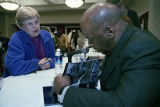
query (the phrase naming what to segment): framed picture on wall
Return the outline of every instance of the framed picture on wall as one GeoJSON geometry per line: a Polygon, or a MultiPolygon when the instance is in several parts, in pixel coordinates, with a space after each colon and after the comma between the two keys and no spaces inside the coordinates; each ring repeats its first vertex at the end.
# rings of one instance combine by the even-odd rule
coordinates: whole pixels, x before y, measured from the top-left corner
{"type": "Polygon", "coordinates": [[[80,26],[65,26],[65,34],[67,34],[72,31],[74,30],[78,30],[76,31],[80,30],[80,26]]]}
{"type": "Polygon", "coordinates": [[[145,30],[148,30],[148,21],[149,15],[149,11],[146,12],[140,16],[140,20],[141,28],[145,30]]]}

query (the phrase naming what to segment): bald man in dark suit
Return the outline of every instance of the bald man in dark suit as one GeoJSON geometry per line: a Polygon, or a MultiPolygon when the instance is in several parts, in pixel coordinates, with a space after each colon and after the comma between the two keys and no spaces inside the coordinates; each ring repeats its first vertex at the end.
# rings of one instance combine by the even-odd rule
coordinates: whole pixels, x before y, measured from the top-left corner
{"type": "Polygon", "coordinates": [[[122,14],[120,10],[116,5],[104,2],[99,3],[95,4],[85,11],[81,19],[80,25],[82,32],[85,37],[89,39],[95,49],[101,52],[106,55],[102,69],[103,72],[100,78],[101,84],[101,91],[93,89],[82,88],[78,88],[70,86],[70,80],[69,76],[65,76],[59,75],[54,79],[54,84],[56,92],[58,96],[59,101],[63,104],[64,107],[154,107],[159,106],[160,90],[160,42],[154,35],[149,32],[144,31],[136,27],[131,26],[125,22],[122,18],[122,14]]]}

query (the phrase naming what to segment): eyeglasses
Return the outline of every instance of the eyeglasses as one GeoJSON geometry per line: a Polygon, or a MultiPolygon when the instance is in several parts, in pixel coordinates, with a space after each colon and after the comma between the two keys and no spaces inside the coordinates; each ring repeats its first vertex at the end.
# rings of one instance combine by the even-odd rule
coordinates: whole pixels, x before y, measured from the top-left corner
{"type": "Polygon", "coordinates": [[[37,19],[35,22],[29,22],[25,24],[22,25],[29,27],[33,27],[41,24],[40,23],[37,19]]]}

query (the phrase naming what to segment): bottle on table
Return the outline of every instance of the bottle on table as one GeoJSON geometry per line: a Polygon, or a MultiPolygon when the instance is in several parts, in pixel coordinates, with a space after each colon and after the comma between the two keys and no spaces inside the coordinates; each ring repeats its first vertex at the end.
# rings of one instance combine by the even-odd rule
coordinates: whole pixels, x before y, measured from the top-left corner
{"type": "Polygon", "coordinates": [[[61,70],[63,68],[62,64],[63,62],[61,50],[59,48],[56,50],[55,57],[55,61],[56,63],[55,64],[56,70],[61,70]]]}

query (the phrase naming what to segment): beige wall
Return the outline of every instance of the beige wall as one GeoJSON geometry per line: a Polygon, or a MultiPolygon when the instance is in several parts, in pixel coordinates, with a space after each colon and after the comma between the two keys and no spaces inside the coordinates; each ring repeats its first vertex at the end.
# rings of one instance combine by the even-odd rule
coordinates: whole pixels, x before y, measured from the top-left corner
{"type": "MultiPolygon", "coordinates": [[[[76,11],[77,10],[72,11],[74,10],[68,11],[70,10],[64,11],[60,10],[62,11],[56,11],[42,12],[38,12],[40,13],[41,21],[40,19],[42,25],[43,24],[76,24],[80,22],[81,15],[83,14],[84,10],[80,10],[76,11]]],[[[16,30],[15,26],[12,25],[15,25],[15,12],[12,13],[3,13],[2,15],[0,14],[3,17],[0,17],[0,23],[1,27],[0,28],[0,32],[6,36],[6,37],[10,37],[16,30]]]]}
{"type": "Polygon", "coordinates": [[[144,13],[149,10],[149,0],[130,0],[131,2],[131,4],[129,6],[130,8],[135,10],[138,14],[139,16],[143,14],[144,13]]]}
{"type": "Polygon", "coordinates": [[[74,10],[74,11],[72,10],[70,11],[56,11],[44,12],[40,12],[41,22],[43,24],[51,24],[49,23],[54,24],[62,24],[69,23],[73,24],[81,22],[80,21],[81,15],[83,14],[84,10],[76,10],[78,11],[74,10]]]}
{"type": "MultiPolygon", "coordinates": [[[[68,11],[64,10],[51,10],[47,12],[39,12],[41,17],[41,24],[68,24],[66,23],[72,24],[79,23],[80,21],[81,16],[85,10],[83,9],[79,10],[75,9],[77,10],[66,10],[68,11]]],[[[5,13],[5,16],[4,13],[2,15],[0,14],[2,17],[0,17],[0,26],[1,24],[0,30],[6,37],[10,37],[16,30],[13,26],[13,23],[15,26],[15,19],[14,21],[15,13],[16,12],[13,12],[9,13],[5,13]]],[[[148,9],[148,3],[149,5],[148,1],[150,0],[133,0],[135,1],[131,3],[130,8],[136,10],[139,15],[140,15],[145,12],[148,11],[149,7],[148,9]]]]}
{"type": "Polygon", "coordinates": [[[0,13],[0,31],[2,34],[2,36],[6,36],[7,35],[6,32],[7,32],[6,29],[7,31],[6,25],[7,27],[6,18],[6,14],[4,13],[0,13]]]}
{"type": "Polygon", "coordinates": [[[2,32],[2,36],[4,36],[9,38],[12,33],[16,31],[15,27],[13,27],[13,24],[15,24],[14,17],[15,17],[15,13],[0,13],[0,32],[2,32]]]}
{"type": "Polygon", "coordinates": [[[160,39],[160,7],[159,3],[160,5],[160,0],[150,0],[149,13],[150,11],[149,16],[149,28],[152,33],[158,38],[160,39]]]}
{"type": "Polygon", "coordinates": [[[137,10],[137,12],[139,16],[148,11],[149,11],[149,19],[148,26],[148,30],[153,33],[156,37],[160,39],[160,29],[159,31],[160,25],[160,8],[159,3],[160,5],[160,0],[134,0],[133,4],[132,2],[133,5],[130,5],[130,8],[134,9],[136,12],[137,10]]]}

